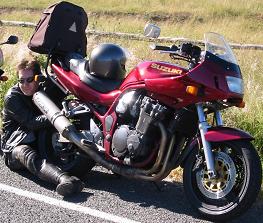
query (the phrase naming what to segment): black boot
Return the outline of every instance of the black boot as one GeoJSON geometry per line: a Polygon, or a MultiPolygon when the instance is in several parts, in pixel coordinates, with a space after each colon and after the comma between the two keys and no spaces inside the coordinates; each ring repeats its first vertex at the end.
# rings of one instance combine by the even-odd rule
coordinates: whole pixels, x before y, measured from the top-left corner
{"type": "Polygon", "coordinates": [[[56,166],[52,164],[46,162],[46,160],[39,158],[37,152],[27,145],[20,145],[15,148],[12,152],[12,157],[20,162],[24,166],[32,173],[37,176],[41,179],[57,185],[56,189],[57,193],[63,196],[68,196],[77,193],[81,192],[84,187],[84,183],[76,177],[70,176],[66,173],[62,171],[56,166]]]}
{"type": "Polygon", "coordinates": [[[81,192],[85,185],[84,184],[81,180],[76,177],[72,176],[69,176],[65,174],[66,175],[62,175],[59,180],[61,182],[57,185],[56,189],[57,193],[63,196],[68,196],[77,193],[81,192]]]}
{"type": "Polygon", "coordinates": [[[63,172],[57,167],[49,163],[48,163],[44,160],[42,163],[41,168],[37,175],[39,178],[48,181],[57,185],[56,189],[57,193],[63,196],[68,196],[77,193],[81,192],[84,187],[84,183],[81,180],[74,176],[69,176],[67,173],[63,172]]]}

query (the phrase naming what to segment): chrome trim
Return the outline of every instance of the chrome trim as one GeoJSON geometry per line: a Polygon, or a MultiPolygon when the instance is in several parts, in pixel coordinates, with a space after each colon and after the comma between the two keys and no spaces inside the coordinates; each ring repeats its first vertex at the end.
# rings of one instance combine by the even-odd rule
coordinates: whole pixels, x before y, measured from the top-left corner
{"type": "Polygon", "coordinates": [[[206,119],[206,117],[203,108],[203,104],[201,103],[197,103],[196,106],[198,114],[199,122],[199,129],[203,146],[206,163],[209,176],[209,178],[213,178],[216,177],[216,173],[215,169],[214,158],[212,151],[211,145],[210,144],[205,138],[205,134],[206,134],[209,127],[210,127],[207,122],[206,119]]]}

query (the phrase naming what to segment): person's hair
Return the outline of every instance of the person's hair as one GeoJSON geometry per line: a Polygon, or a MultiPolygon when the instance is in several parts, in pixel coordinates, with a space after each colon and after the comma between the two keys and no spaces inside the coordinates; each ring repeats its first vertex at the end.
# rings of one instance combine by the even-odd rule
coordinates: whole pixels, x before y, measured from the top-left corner
{"type": "Polygon", "coordinates": [[[36,74],[40,74],[41,72],[41,70],[40,65],[38,61],[34,59],[30,60],[32,59],[23,59],[17,66],[17,76],[19,72],[19,71],[24,70],[32,70],[34,75],[36,74]]]}

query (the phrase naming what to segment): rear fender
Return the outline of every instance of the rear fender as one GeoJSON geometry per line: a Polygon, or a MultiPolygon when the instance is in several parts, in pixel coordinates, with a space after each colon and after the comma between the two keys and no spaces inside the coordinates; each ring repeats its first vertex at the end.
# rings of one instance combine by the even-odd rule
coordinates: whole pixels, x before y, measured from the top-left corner
{"type": "Polygon", "coordinates": [[[210,142],[216,142],[229,141],[246,139],[247,140],[254,140],[254,138],[248,133],[239,129],[227,127],[220,126],[216,127],[210,127],[205,135],[205,139],[210,142]]]}

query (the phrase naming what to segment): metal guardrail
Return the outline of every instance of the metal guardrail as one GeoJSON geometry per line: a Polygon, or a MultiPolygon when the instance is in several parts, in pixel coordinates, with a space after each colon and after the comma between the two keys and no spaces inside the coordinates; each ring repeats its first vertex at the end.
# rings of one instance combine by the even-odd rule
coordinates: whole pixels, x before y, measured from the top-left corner
{"type": "MultiPolygon", "coordinates": [[[[198,40],[196,41],[181,37],[181,38],[164,37],[160,37],[157,39],[149,38],[139,34],[126,33],[118,32],[105,32],[93,30],[87,29],[89,30],[86,30],[87,35],[92,35],[103,36],[121,38],[136,40],[143,41],[152,41],[156,42],[165,43],[184,42],[190,42],[198,44],[204,44],[204,41],[198,40]]],[[[7,26],[13,26],[36,28],[36,23],[26,22],[14,21],[0,20],[0,25],[7,26]]],[[[250,50],[263,50],[263,45],[253,44],[246,44],[230,43],[230,45],[233,49],[250,50]]]]}

